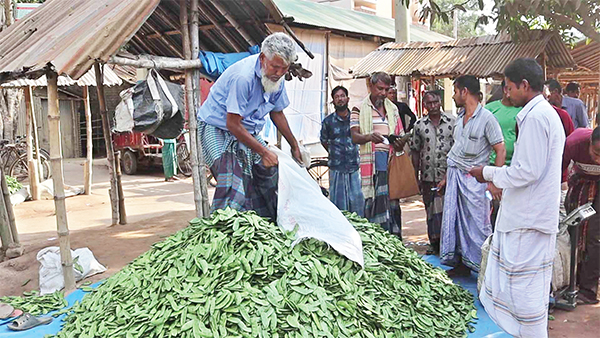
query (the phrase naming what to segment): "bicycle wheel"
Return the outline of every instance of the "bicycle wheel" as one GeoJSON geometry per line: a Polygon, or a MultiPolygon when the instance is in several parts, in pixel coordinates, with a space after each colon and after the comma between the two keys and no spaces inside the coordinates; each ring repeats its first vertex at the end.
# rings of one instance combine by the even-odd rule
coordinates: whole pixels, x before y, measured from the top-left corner
{"type": "Polygon", "coordinates": [[[28,164],[27,166],[26,156],[21,156],[13,161],[10,166],[8,173],[14,178],[18,181],[22,183],[29,179],[28,164]]]}
{"type": "Polygon", "coordinates": [[[185,143],[179,143],[176,148],[177,160],[178,170],[184,175],[188,177],[192,175],[192,170],[190,152],[189,152],[185,143]]]}
{"type": "Polygon", "coordinates": [[[329,169],[327,160],[317,160],[312,162],[308,169],[310,176],[324,189],[329,189],[329,169]]]}

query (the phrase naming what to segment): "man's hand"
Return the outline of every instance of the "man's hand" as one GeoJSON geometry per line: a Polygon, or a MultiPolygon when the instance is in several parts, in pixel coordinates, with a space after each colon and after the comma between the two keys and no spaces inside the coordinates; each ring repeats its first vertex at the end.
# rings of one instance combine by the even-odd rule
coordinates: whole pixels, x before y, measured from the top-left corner
{"type": "Polygon", "coordinates": [[[399,152],[403,151],[406,144],[409,140],[410,138],[410,134],[406,134],[406,135],[402,137],[396,138],[393,144],[395,151],[399,152]]]}
{"type": "Polygon", "coordinates": [[[304,165],[301,152],[299,147],[297,146],[293,148],[292,147],[291,152],[293,157],[300,165],[304,165]]]}
{"type": "Polygon", "coordinates": [[[502,192],[503,190],[495,186],[492,182],[488,182],[488,189],[492,195],[493,199],[499,201],[501,200],[502,196],[502,192]]]}
{"type": "Polygon", "coordinates": [[[484,166],[479,166],[472,168],[469,172],[469,174],[476,178],[477,181],[481,183],[485,183],[486,181],[483,176],[483,170],[484,166]]]}
{"type": "Polygon", "coordinates": [[[443,179],[438,183],[437,188],[438,189],[437,192],[438,194],[443,195],[443,194],[445,190],[446,182],[446,178],[443,179]]]}
{"type": "Polygon", "coordinates": [[[377,132],[373,132],[370,134],[370,138],[371,142],[375,143],[376,144],[382,143],[384,140],[384,139],[381,133],[377,132]]]}
{"type": "Polygon", "coordinates": [[[262,156],[263,165],[266,167],[273,167],[278,165],[278,159],[277,155],[273,152],[267,149],[266,149],[262,156]]]}

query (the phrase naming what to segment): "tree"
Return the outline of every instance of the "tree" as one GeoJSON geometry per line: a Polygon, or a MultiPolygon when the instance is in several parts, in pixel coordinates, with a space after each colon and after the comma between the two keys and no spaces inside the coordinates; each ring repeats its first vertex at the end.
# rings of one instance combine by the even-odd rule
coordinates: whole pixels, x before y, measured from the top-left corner
{"type": "MultiPolygon", "coordinates": [[[[452,13],[448,16],[458,15],[458,38],[465,38],[483,35],[484,33],[483,29],[477,26],[479,16],[472,11],[479,9],[476,4],[468,4],[465,8],[468,12],[463,13],[459,10],[452,13]]],[[[436,20],[431,23],[431,30],[448,36],[453,36],[453,23],[450,19],[447,23],[443,20],[436,20]]],[[[438,0],[437,3],[443,8],[451,8],[455,5],[462,4],[465,0],[438,0]]]]}
{"type": "MultiPolygon", "coordinates": [[[[494,7],[491,15],[483,15],[478,19],[477,24],[486,24],[490,22],[496,22],[496,31],[505,31],[510,33],[514,36],[539,24],[541,17],[548,28],[564,32],[572,28],[576,29],[590,39],[600,43],[600,3],[596,0],[494,0],[494,7]]],[[[430,17],[432,22],[439,19],[448,23],[449,13],[455,9],[466,11],[465,6],[476,5],[482,10],[484,6],[483,0],[467,0],[450,8],[443,8],[439,4],[441,0],[420,0],[423,7],[421,14],[423,18],[430,17]]]]}

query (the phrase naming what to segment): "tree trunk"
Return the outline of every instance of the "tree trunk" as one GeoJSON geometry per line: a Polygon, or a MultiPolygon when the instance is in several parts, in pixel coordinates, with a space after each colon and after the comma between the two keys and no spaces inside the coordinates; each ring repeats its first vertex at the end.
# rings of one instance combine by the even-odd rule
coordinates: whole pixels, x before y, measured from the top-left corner
{"type": "Polygon", "coordinates": [[[119,210],[118,185],[115,168],[115,162],[112,138],[108,117],[104,92],[103,75],[100,63],[95,63],[95,71],[99,105],[106,148],[110,181],[111,187],[109,191],[112,213],[112,225],[117,225],[119,222],[119,210]]]}
{"type": "Polygon", "coordinates": [[[14,89],[0,89],[0,93],[3,97],[3,99],[0,99],[0,106],[4,101],[4,106],[0,108],[0,113],[2,114],[3,126],[3,138],[14,142],[15,133],[17,124],[15,122],[15,118],[18,114],[22,93],[21,89],[14,89]]]}
{"type": "Polygon", "coordinates": [[[58,76],[55,72],[47,72],[48,88],[48,117],[50,145],[50,160],[52,167],[54,192],[55,210],[56,215],[62,268],[64,277],[65,289],[65,294],[75,289],[73,262],[71,254],[70,240],[65,200],[64,183],[62,159],[60,123],[59,99],[57,82],[58,76]]]}

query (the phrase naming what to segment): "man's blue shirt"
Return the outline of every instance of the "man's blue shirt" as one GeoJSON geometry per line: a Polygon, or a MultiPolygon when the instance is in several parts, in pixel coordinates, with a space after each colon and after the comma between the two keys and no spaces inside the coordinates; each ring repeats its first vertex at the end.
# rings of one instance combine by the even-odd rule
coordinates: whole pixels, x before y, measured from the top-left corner
{"type": "Polygon", "coordinates": [[[328,164],[330,169],[344,173],[351,173],[359,169],[359,155],[358,146],[352,142],[350,127],[350,111],[345,118],[340,117],[336,112],[329,115],[323,120],[320,138],[321,143],[328,144],[329,159],[328,164]]]}
{"type": "Polygon", "coordinates": [[[273,111],[281,111],[289,105],[289,100],[286,93],[284,83],[281,83],[279,90],[266,94],[261,83],[261,70],[259,54],[248,57],[237,62],[225,70],[211,88],[208,97],[197,113],[198,120],[227,131],[226,122],[227,112],[243,116],[242,124],[249,133],[256,135],[261,131],[266,121],[266,115],[273,111]]]}

